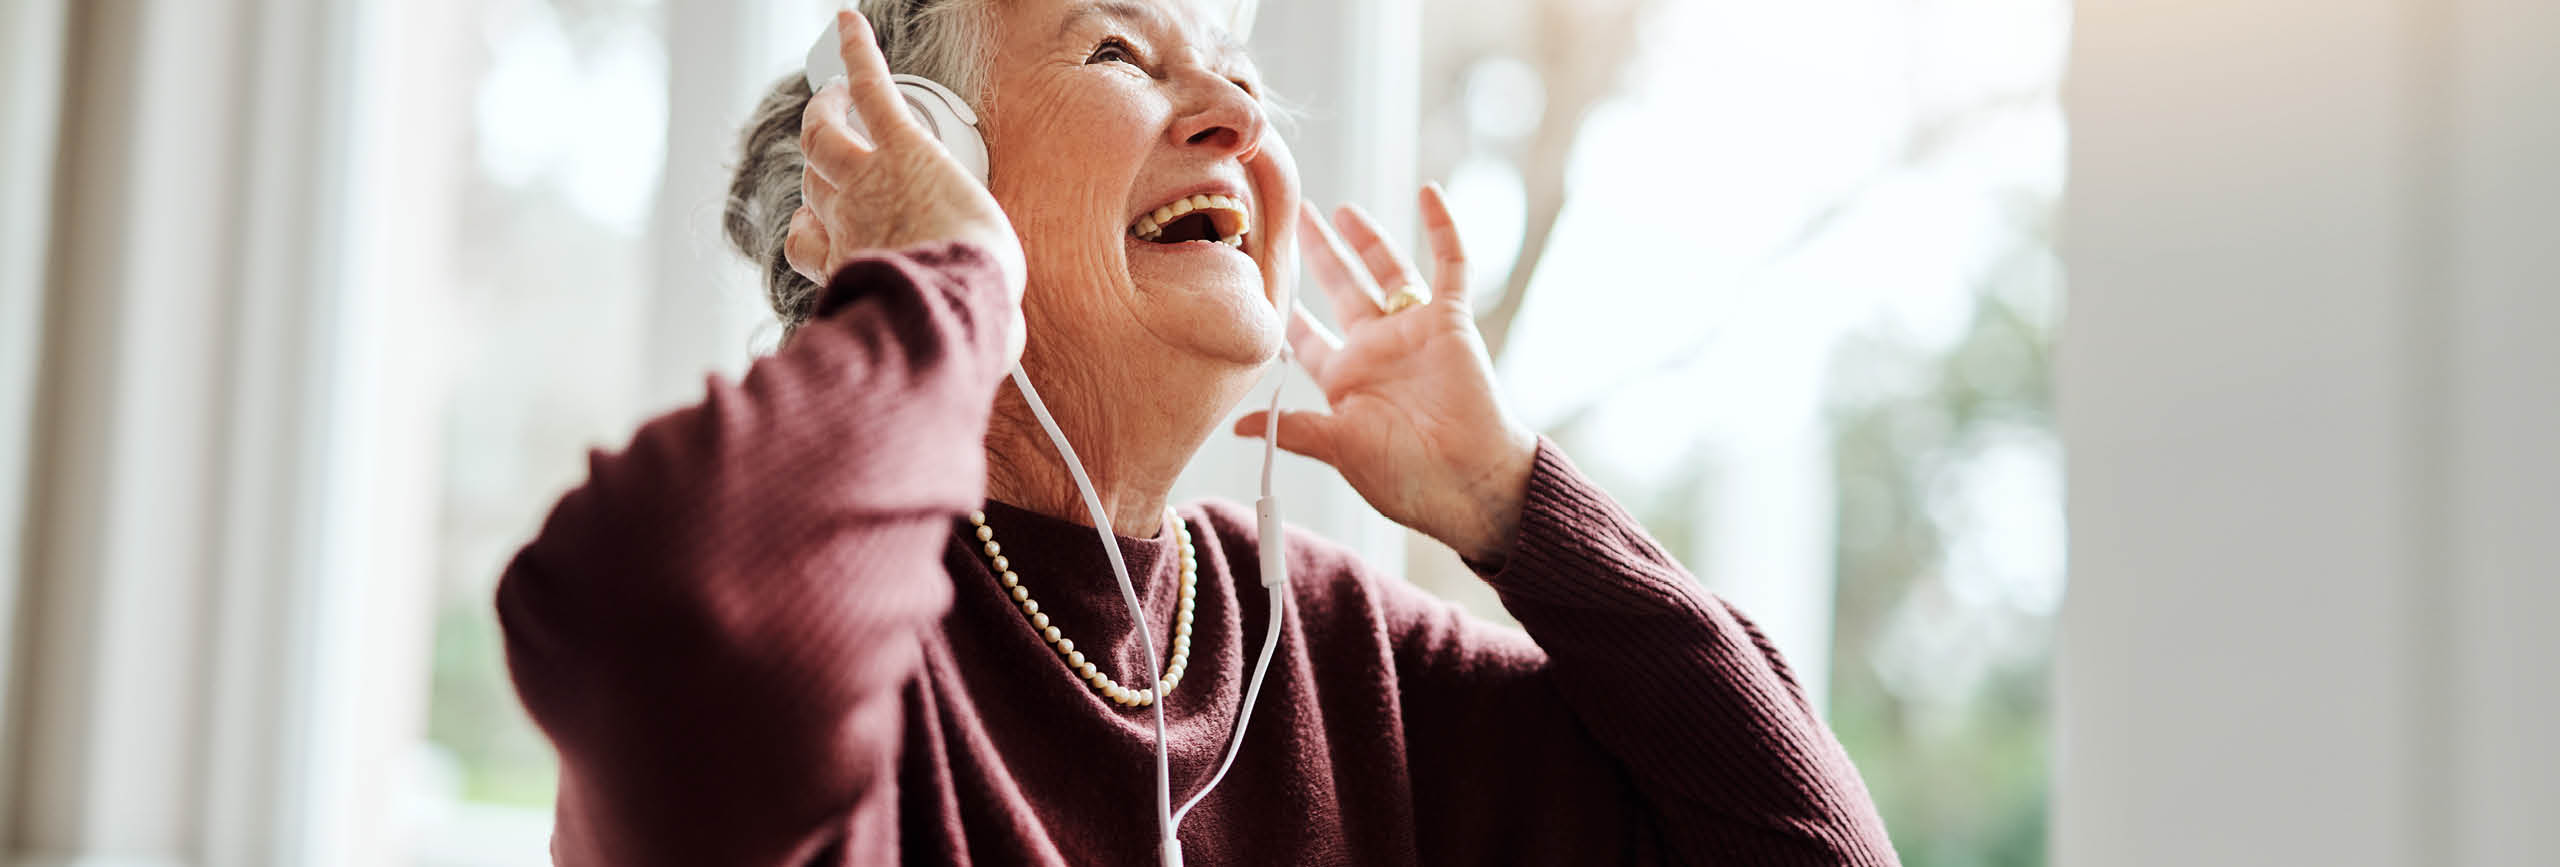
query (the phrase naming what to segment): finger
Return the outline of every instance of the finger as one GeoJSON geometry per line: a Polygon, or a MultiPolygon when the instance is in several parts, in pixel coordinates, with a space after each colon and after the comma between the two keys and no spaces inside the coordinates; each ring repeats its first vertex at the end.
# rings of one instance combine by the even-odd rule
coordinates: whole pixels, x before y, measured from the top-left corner
{"type": "MultiPolygon", "coordinates": [[[[1338,431],[1336,418],[1328,413],[1304,410],[1282,410],[1277,425],[1277,444],[1280,449],[1331,464],[1337,452],[1338,431]]],[[[1261,439],[1268,425],[1268,411],[1255,411],[1240,419],[1233,429],[1237,435],[1261,439]]]]}
{"type": "Polygon", "coordinates": [[[830,219],[841,221],[844,217],[836,211],[835,206],[838,196],[838,188],[812,166],[804,166],[802,197],[803,208],[810,211],[814,224],[825,229],[830,219]]]}
{"type": "Polygon", "coordinates": [[[814,210],[826,208],[837,196],[837,186],[819,172],[814,165],[804,165],[802,184],[802,203],[814,210]]]}
{"type": "Polygon", "coordinates": [[[829,249],[829,239],[825,229],[811,209],[805,206],[795,212],[792,218],[784,247],[786,261],[796,273],[822,285],[828,282],[825,259],[829,249]]]}
{"type": "Polygon", "coordinates": [[[1313,313],[1302,305],[1294,305],[1287,332],[1295,360],[1310,376],[1321,380],[1326,366],[1340,345],[1340,340],[1329,332],[1313,313]]]}
{"type": "Polygon", "coordinates": [[[839,78],[829,81],[813,94],[803,113],[800,145],[808,168],[832,180],[848,177],[860,158],[869,152],[871,145],[847,120],[851,101],[845,79],[839,78]]]}
{"type": "Polygon", "coordinates": [[[876,143],[893,137],[920,134],[916,120],[898,95],[867,17],[849,8],[838,12],[838,28],[842,40],[838,49],[848,74],[850,95],[853,108],[876,143]]]}
{"type": "Polygon", "coordinates": [[[1457,226],[1448,204],[1445,191],[1436,182],[1425,185],[1420,194],[1420,212],[1424,229],[1433,257],[1432,290],[1434,299],[1463,304],[1469,300],[1467,281],[1467,259],[1457,226]]]}
{"type": "Polygon", "coordinates": [[[1427,293],[1428,288],[1417,271],[1386,237],[1379,225],[1366,211],[1355,204],[1347,204],[1336,209],[1334,221],[1343,238],[1356,251],[1384,297],[1405,288],[1427,293]]]}
{"type": "Polygon", "coordinates": [[[1381,296],[1368,272],[1353,264],[1352,255],[1342,242],[1317,215],[1312,205],[1302,205],[1299,217],[1301,229],[1300,255],[1310,264],[1309,271],[1325,290],[1334,313],[1346,328],[1382,315],[1381,296]]]}

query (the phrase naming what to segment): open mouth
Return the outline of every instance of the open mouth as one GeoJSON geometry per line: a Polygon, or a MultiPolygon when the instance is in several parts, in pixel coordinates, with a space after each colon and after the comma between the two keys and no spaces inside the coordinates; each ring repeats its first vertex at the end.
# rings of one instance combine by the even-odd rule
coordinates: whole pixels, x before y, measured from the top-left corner
{"type": "Polygon", "coordinates": [[[1137,220],[1129,229],[1131,236],[1141,241],[1160,244],[1178,244],[1195,241],[1213,242],[1240,248],[1249,230],[1249,213],[1242,199],[1218,194],[1201,194],[1187,197],[1163,206],[1137,220]]]}

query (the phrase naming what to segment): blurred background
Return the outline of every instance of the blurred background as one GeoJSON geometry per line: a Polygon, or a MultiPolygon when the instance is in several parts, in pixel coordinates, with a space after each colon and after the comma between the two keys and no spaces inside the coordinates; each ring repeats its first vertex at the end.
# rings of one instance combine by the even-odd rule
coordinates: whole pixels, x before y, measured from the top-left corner
{"type": "MultiPolygon", "coordinates": [[[[1807,0],[1297,0],[1263,5],[1251,45],[1295,119],[1286,129],[1318,202],[1360,201],[1410,237],[1415,184],[1445,182],[1474,255],[1482,325],[1515,410],[1561,445],[1701,577],[1770,630],[1867,779],[1907,865],[2548,864],[2560,857],[2560,638],[2536,623],[2560,602],[2560,343],[2560,51],[2560,7],[2535,0],[1807,0]]],[[[0,25],[0,775],[0,862],[34,865],[543,865],[554,761],[512,696],[490,600],[496,574],[598,448],[770,349],[778,331],[716,226],[738,126],[759,94],[796,65],[832,5],[814,0],[9,0],[0,25]]],[[[1446,549],[1383,522],[1319,464],[1288,462],[1292,517],[1494,620],[1508,617],[1446,549]]],[[[1219,438],[1182,482],[1182,496],[1248,497],[1259,451],[1219,438]]]]}

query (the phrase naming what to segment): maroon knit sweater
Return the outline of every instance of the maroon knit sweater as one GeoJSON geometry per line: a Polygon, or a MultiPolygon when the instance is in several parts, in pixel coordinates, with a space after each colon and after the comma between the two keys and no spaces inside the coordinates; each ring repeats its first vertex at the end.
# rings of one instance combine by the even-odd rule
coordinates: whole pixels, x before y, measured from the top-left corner
{"type": "MultiPolygon", "coordinates": [[[[1002,288],[978,250],[942,244],[857,261],[825,292],[817,321],[734,385],[715,380],[701,403],[649,421],[621,453],[593,455],[589,481],[565,495],[504,576],[496,596],[517,689],[562,756],[554,858],[566,865],[1150,864],[1156,851],[1150,711],[1117,706],[1074,677],[1000,588],[961,514],[980,507],[1026,586],[1077,647],[1124,684],[1147,683],[1126,608],[1090,527],[984,500],[983,436],[1001,376],[1002,288]]],[[[1735,610],[1705,591],[1547,442],[1540,445],[1514,550],[1501,568],[1480,571],[1528,634],[1487,625],[1309,535],[1289,535],[1291,614],[1241,755],[1227,778],[1181,827],[1190,864],[1894,864],[1896,859],[1860,778],[1767,640],[1735,610]]],[[[1258,578],[1256,524],[1249,509],[1213,501],[1178,510],[1196,538],[1199,583],[1192,661],[1165,709],[1177,804],[1205,782],[1222,753],[1270,614],[1258,578]]],[[[1175,546],[1164,537],[1119,540],[1161,647],[1177,601],[1175,546]]]]}

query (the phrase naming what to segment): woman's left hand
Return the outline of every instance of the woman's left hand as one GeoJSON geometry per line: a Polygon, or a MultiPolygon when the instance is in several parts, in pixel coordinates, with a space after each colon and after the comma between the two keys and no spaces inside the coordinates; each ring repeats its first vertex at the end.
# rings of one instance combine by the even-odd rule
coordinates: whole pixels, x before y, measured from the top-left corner
{"type": "MultiPolygon", "coordinates": [[[[1278,447],[1330,464],[1385,517],[1439,540],[1478,564],[1495,564],[1506,558],[1518,526],[1537,445],[1536,436],[1509,416],[1498,397],[1492,367],[1467,300],[1464,252],[1442,191],[1435,185],[1423,188],[1419,208],[1434,259],[1435,280],[1428,284],[1363,211],[1347,206],[1336,211],[1339,237],[1307,206],[1300,212],[1301,249],[1345,329],[1338,339],[1301,306],[1292,315],[1288,336],[1300,363],[1323,390],[1331,412],[1283,410],[1277,426],[1278,447]],[[1410,294],[1411,305],[1389,314],[1384,304],[1399,294],[1410,294]]],[[[1254,412],[1236,423],[1236,434],[1263,436],[1266,412],[1254,412]]]]}

